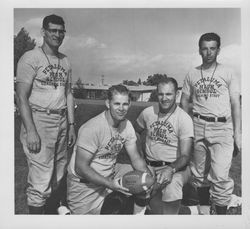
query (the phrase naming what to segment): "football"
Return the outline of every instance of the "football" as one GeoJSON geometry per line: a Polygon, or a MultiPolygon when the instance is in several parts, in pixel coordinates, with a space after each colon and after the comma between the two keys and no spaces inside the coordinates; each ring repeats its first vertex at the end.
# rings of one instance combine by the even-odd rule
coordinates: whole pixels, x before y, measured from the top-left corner
{"type": "Polygon", "coordinates": [[[131,194],[138,194],[146,191],[154,184],[155,180],[152,176],[145,172],[138,171],[134,170],[136,171],[130,171],[123,175],[121,182],[122,186],[128,188],[131,194]]]}

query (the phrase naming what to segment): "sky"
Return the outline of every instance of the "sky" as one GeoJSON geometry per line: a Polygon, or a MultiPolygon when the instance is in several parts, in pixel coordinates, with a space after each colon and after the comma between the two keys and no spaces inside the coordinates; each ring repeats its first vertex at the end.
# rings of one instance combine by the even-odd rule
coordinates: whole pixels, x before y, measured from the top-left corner
{"type": "Polygon", "coordinates": [[[191,68],[200,64],[201,59],[198,53],[198,42],[199,38],[203,33],[210,32],[217,32],[221,37],[222,45],[218,61],[229,65],[235,68],[238,76],[241,77],[241,12],[240,8],[60,8],[14,8],[14,36],[18,33],[23,26],[31,37],[35,39],[38,46],[42,44],[42,39],[40,33],[43,17],[53,13],[63,17],[66,25],[66,35],[63,44],[60,48],[61,52],[65,53],[69,58],[73,69],[73,82],[80,78],[83,83],[88,83],[101,84],[102,75],[104,75],[104,84],[111,84],[120,83],[124,80],[133,80],[137,82],[139,78],[144,81],[151,75],[158,73],[167,75],[176,78],[181,87],[184,77],[191,68]]]}

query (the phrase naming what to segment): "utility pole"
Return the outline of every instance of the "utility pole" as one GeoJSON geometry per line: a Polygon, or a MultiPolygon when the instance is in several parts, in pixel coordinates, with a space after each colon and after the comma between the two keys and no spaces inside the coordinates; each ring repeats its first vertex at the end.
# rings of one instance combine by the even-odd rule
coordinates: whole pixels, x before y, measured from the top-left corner
{"type": "Polygon", "coordinates": [[[101,84],[104,85],[104,75],[102,75],[101,78],[101,84]]]}

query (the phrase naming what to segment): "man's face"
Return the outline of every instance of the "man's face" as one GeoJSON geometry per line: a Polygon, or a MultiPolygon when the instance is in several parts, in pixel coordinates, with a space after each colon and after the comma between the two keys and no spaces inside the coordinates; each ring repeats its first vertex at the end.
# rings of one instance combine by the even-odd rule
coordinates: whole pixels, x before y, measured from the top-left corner
{"type": "Polygon", "coordinates": [[[218,53],[219,55],[220,50],[217,46],[217,42],[215,41],[203,41],[199,50],[199,52],[202,58],[203,62],[203,63],[207,64],[211,64],[215,62],[217,58],[218,53]]]}
{"type": "Polygon", "coordinates": [[[113,96],[112,100],[110,100],[108,101],[110,113],[114,121],[120,121],[124,120],[127,113],[130,105],[129,96],[126,94],[115,93],[113,96]]]}
{"type": "Polygon", "coordinates": [[[166,113],[175,105],[176,101],[177,92],[176,92],[173,84],[171,83],[167,83],[169,84],[159,84],[158,87],[158,97],[159,105],[161,109],[161,111],[166,113]]]}
{"type": "Polygon", "coordinates": [[[51,23],[49,23],[48,28],[44,29],[44,41],[51,47],[59,47],[62,43],[65,36],[65,32],[64,27],[63,25],[59,25],[51,23]]]}

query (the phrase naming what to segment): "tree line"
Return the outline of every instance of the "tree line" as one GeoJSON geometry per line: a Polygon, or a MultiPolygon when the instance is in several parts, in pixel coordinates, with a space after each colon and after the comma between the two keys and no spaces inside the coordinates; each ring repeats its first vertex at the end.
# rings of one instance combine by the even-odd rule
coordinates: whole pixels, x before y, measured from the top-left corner
{"type": "MultiPolygon", "coordinates": [[[[14,35],[14,76],[16,76],[17,65],[18,61],[23,54],[27,51],[33,49],[36,45],[35,39],[32,39],[29,35],[29,33],[24,29],[26,28],[21,28],[17,35],[14,35]]],[[[121,83],[128,86],[138,86],[142,85],[149,86],[154,86],[163,78],[168,76],[165,74],[155,73],[157,74],[149,75],[145,81],[142,81],[140,77],[136,82],[132,80],[123,80],[121,83]]],[[[84,89],[84,84],[80,78],[79,77],[73,88],[75,98],[85,98],[87,97],[87,93],[84,89]]],[[[152,91],[149,101],[157,101],[156,92],[152,91]]],[[[105,91],[103,91],[101,97],[105,98],[105,91]]]]}

